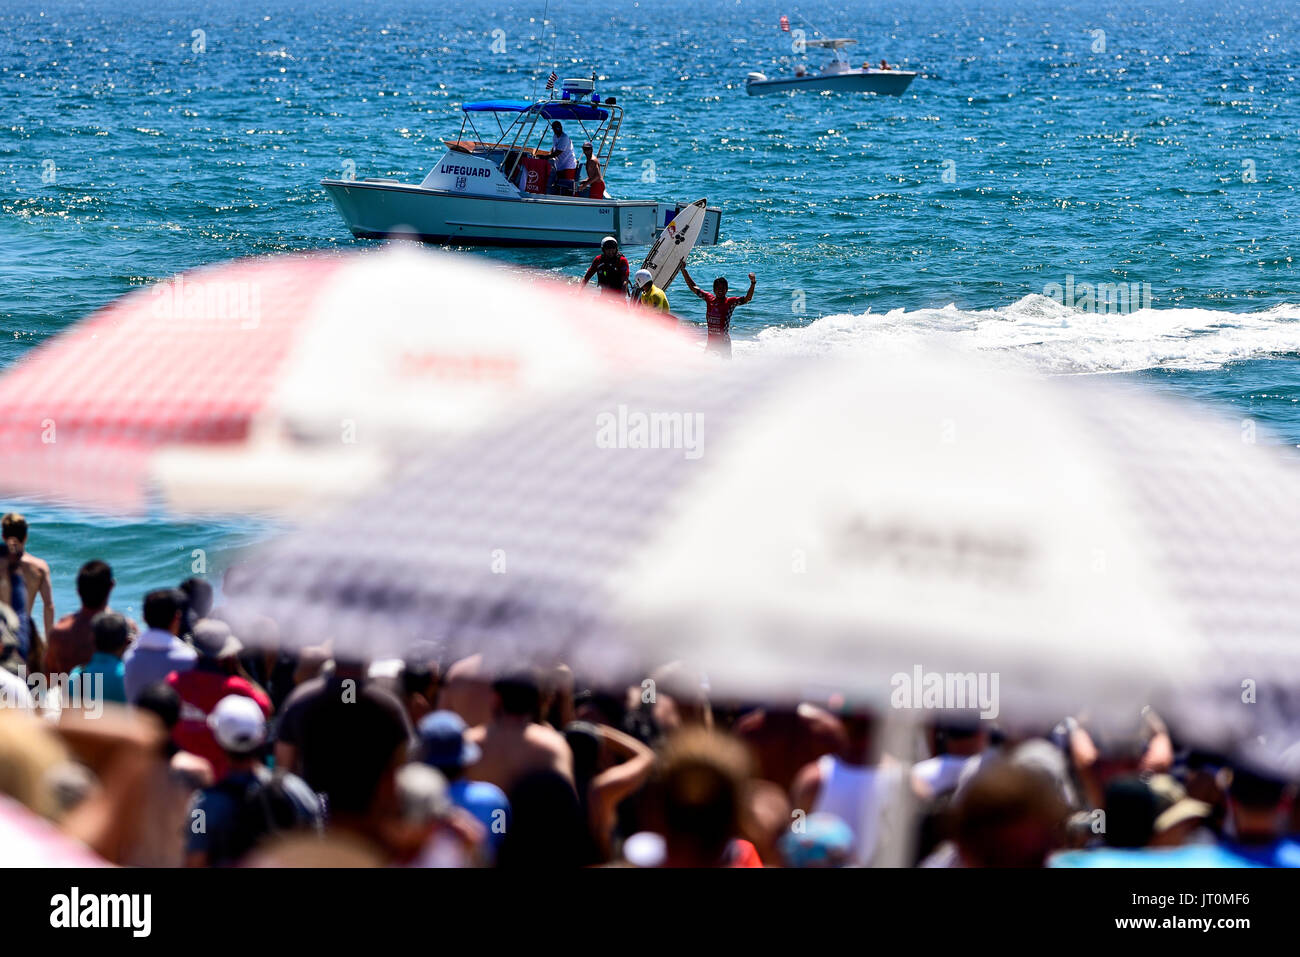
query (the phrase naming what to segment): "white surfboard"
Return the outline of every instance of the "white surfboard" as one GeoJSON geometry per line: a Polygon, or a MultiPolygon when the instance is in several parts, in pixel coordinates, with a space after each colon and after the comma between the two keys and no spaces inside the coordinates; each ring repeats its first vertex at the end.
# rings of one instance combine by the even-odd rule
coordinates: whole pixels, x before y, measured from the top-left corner
{"type": "Polygon", "coordinates": [[[653,283],[665,291],[680,270],[683,263],[699,237],[704,224],[707,200],[701,199],[682,208],[663,230],[646,257],[640,268],[650,270],[654,277],[653,283]]]}

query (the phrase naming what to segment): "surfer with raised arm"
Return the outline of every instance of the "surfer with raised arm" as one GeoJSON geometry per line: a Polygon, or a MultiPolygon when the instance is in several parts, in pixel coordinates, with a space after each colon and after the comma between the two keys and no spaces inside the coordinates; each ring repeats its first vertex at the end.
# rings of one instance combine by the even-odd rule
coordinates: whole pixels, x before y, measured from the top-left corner
{"type": "Polygon", "coordinates": [[[729,333],[732,315],[736,307],[751,302],[756,286],[756,276],[752,271],[748,275],[750,283],[747,293],[740,297],[727,297],[728,283],[725,277],[717,277],[713,284],[713,293],[704,292],[693,281],[683,263],[681,273],[690,291],[706,302],[707,341],[706,348],[725,357],[731,357],[731,342],[729,333]]]}

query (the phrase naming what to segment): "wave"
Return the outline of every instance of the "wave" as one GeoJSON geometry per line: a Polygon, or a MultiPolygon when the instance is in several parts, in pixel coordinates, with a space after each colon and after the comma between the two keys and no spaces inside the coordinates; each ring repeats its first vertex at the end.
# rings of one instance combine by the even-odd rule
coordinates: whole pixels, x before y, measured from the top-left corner
{"type": "Polygon", "coordinates": [[[1234,362],[1258,358],[1300,356],[1300,305],[1284,304],[1253,312],[1234,312],[1199,308],[1139,309],[1126,313],[1094,313],[1081,311],[1044,296],[1033,293],[1008,306],[986,310],[962,310],[951,304],[942,308],[828,315],[804,326],[766,328],[752,340],[735,342],[737,355],[778,354],[815,355],[851,353],[857,350],[909,350],[937,344],[992,353],[1026,362],[1037,371],[1052,374],[1080,374],[1130,372],[1152,369],[1213,369],[1234,362]]]}

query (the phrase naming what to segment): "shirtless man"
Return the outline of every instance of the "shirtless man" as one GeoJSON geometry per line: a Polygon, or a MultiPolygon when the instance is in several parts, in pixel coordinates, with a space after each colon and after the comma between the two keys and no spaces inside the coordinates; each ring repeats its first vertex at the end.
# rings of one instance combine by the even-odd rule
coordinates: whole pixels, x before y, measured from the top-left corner
{"type": "MultiPolygon", "coordinates": [[[[48,635],[55,622],[54,606],[52,596],[50,568],[45,561],[26,552],[28,529],[27,520],[20,514],[11,512],[0,518],[0,531],[8,551],[11,565],[16,563],[24,580],[26,595],[26,608],[13,610],[30,621],[37,596],[41,598],[43,605],[43,629],[38,633],[33,622],[30,630],[30,643],[26,650],[28,660],[40,669],[43,656],[43,643],[41,635],[48,635]]],[[[0,575],[0,600],[13,607],[12,591],[9,574],[0,575]]]]}
{"type": "Polygon", "coordinates": [[[582,145],[583,155],[583,168],[586,177],[578,183],[577,189],[578,195],[594,199],[602,199],[605,195],[604,190],[605,186],[599,161],[593,156],[593,145],[590,141],[582,145]]]}
{"type": "Polygon", "coordinates": [[[573,755],[565,737],[555,730],[540,723],[541,691],[537,675],[527,673],[499,679],[492,685],[495,696],[492,719],[467,732],[467,739],[479,747],[482,757],[467,772],[468,777],[494,784],[508,794],[515,783],[531,772],[552,770],[573,783],[573,755]]]}

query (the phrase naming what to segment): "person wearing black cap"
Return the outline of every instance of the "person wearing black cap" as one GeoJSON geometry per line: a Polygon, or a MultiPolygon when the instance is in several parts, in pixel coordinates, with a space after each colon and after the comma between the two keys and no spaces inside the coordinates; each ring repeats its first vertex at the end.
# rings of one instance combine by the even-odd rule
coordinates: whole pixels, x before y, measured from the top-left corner
{"type": "Polygon", "coordinates": [[[1265,766],[1243,760],[1233,764],[1231,781],[1227,794],[1227,809],[1226,834],[1223,844],[1225,850],[1249,864],[1272,867],[1300,867],[1300,844],[1285,833],[1296,789],[1284,776],[1265,766]]]}

